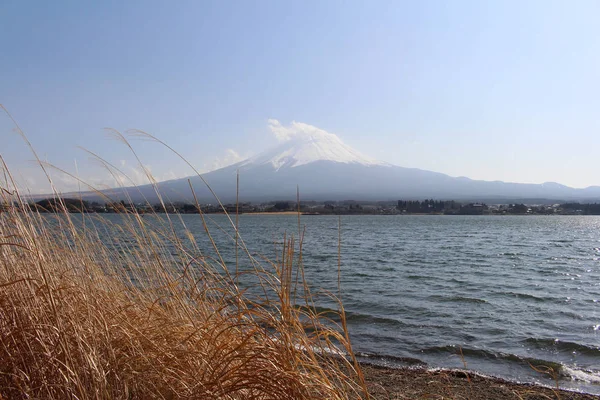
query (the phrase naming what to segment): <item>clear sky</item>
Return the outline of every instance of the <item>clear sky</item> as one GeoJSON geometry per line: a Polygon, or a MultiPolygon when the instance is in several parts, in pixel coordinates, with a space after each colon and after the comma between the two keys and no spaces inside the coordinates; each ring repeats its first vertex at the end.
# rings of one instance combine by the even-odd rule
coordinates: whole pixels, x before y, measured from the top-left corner
{"type": "MultiPolygon", "coordinates": [[[[91,182],[110,184],[109,175],[76,146],[90,148],[134,176],[139,173],[125,146],[107,136],[103,128],[147,130],[168,142],[203,171],[258,153],[277,143],[266,122],[275,118],[285,125],[295,120],[331,132],[366,155],[391,163],[479,179],[540,183],[552,180],[578,188],[600,183],[600,1],[550,1],[293,1],[107,1],[97,2],[71,1],[35,2],[6,0],[0,3],[0,100],[21,126],[43,159],[78,173],[91,182]]],[[[0,116],[0,152],[16,175],[28,178],[32,191],[44,190],[41,180],[33,171],[30,155],[3,112],[0,116]]],[[[192,172],[154,143],[133,141],[144,162],[158,179],[188,176],[192,172]]]]}

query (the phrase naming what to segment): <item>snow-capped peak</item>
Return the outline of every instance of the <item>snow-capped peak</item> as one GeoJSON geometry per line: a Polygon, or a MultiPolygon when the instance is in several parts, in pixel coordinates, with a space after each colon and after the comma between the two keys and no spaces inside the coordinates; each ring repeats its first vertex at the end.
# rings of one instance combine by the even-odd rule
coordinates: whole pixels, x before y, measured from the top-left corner
{"type": "MultiPolygon", "coordinates": [[[[318,161],[330,161],[347,164],[351,163],[369,166],[389,165],[363,155],[346,144],[337,136],[310,125],[293,122],[292,127],[296,129],[295,134],[287,134],[284,138],[285,142],[274,148],[249,159],[246,164],[256,164],[261,165],[270,164],[277,170],[283,167],[296,167],[318,161]]],[[[272,130],[277,134],[276,129],[291,129],[282,127],[277,121],[270,120],[272,130]]]]}

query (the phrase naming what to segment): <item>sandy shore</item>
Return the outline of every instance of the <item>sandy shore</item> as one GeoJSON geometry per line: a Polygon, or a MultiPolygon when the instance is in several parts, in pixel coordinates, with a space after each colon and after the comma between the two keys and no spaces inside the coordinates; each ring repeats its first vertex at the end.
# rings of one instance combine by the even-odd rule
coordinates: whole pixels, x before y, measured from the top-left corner
{"type": "Polygon", "coordinates": [[[483,377],[459,371],[442,370],[438,371],[431,371],[424,369],[410,369],[406,368],[394,369],[365,364],[362,367],[370,393],[377,399],[446,399],[493,400],[497,399],[534,400],[550,399],[571,400],[585,400],[600,399],[600,396],[576,393],[562,390],[557,390],[535,385],[519,384],[496,378],[483,377]]]}

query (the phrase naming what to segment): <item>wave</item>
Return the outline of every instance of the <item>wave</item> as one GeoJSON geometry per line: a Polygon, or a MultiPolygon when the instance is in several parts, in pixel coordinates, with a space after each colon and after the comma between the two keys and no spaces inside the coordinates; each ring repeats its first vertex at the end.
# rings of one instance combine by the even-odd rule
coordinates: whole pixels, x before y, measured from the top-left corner
{"type": "Polygon", "coordinates": [[[352,277],[377,277],[373,275],[368,273],[362,272],[355,272],[347,274],[347,276],[352,277]]]}
{"type": "Polygon", "coordinates": [[[584,369],[580,369],[572,367],[567,366],[563,366],[563,370],[562,371],[564,375],[569,377],[571,380],[584,382],[589,383],[596,385],[600,385],[600,371],[596,371],[584,369]]]}
{"type": "Polygon", "coordinates": [[[410,275],[406,276],[406,279],[415,280],[428,280],[437,279],[431,276],[417,275],[412,274],[414,275],[410,275]]]}
{"type": "Polygon", "coordinates": [[[405,327],[409,325],[397,319],[383,317],[379,316],[354,312],[346,312],[346,317],[347,321],[358,322],[368,324],[372,323],[375,324],[379,324],[388,325],[396,327],[405,327]]]}
{"type": "MultiPolygon", "coordinates": [[[[580,368],[546,360],[527,357],[523,357],[512,354],[475,349],[463,348],[461,353],[466,357],[489,358],[518,363],[529,368],[534,367],[542,370],[546,367],[550,368],[556,373],[560,379],[564,379],[583,382],[595,385],[600,385],[600,371],[580,368]]],[[[427,363],[417,358],[386,355],[377,353],[361,352],[356,352],[355,355],[359,358],[361,362],[377,364],[390,364],[394,366],[421,367],[427,367],[427,363]]],[[[455,346],[449,345],[428,348],[423,350],[425,353],[448,352],[459,354],[459,348],[455,346]]]]}
{"type": "Polygon", "coordinates": [[[504,294],[506,295],[524,299],[532,300],[538,302],[545,302],[550,300],[552,299],[540,297],[531,294],[514,292],[507,292],[505,293],[501,293],[499,294],[504,294]]]}
{"type": "MultiPolygon", "coordinates": [[[[373,324],[386,325],[396,327],[406,327],[410,325],[396,319],[373,315],[350,311],[345,311],[346,320],[349,322],[353,322],[363,324],[373,324]]],[[[307,313],[319,315],[326,318],[330,318],[335,321],[340,321],[340,314],[339,310],[320,306],[314,306],[298,305],[298,309],[307,313]]]]}
{"type": "Polygon", "coordinates": [[[562,341],[558,339],[542,338],[528,338],[523,341],[526,343],[532,345],[537,348],[545,350],[547,349],[559,351],[570,352],[574,351],[578,353],[593,356],[600,356],[600,347],[595,347],[573,342],[566,341],[562,341]]]}
{"type": "Polygon", "coordinates": [[[483,299],[476,298],[463,296],[449,296],[435,295],[431,295],[433,296],[428,296],[432,299],[434,299],[441,302],[456,302],[477,303],[488,303],[487,300],[483,299]]]}
{"type": "Polygon", "coordinates": [[[468,348],[463,348],[453,345],[446,345],[444,346],[435,346],[423,349],[421,351],[427,354],[435,354],[452,353],[458,355],[462,354],[465,358],[470,357],[482,359],[491,359],[511,362],[520,364],[525,366],[542,367],[548,367],[555,371],[560,373],[563,367],[563,365],[557,362],[530,357],[520,356],[515,354],[499,352],[488,350],[468,348]]]}
{"type": "Polygon", "coordinates": [[[358,351],[360,352],[355,352],[355,356],[367,363],[379,363],[377,362],[390,363],[395,365],[412,366],[426,366],[427,363],[419,359],[411,357],[402,357],[389,355],[385,355],[377,353],[362,352],[358,351]]]}

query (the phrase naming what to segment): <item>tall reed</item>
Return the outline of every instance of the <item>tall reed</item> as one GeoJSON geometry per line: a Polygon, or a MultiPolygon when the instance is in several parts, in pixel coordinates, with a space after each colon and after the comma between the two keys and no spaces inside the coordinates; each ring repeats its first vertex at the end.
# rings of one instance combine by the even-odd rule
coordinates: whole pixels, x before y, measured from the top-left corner
{"type": "Polygon", "coordinates": [[[204,248],[190,231],[184,235],[174,225],[186,223],[180,216],[162,214],[148,217],[124,210],[117,219],[91,214],[70,214],[65,207],[54,215],[32,211],[18,193],[8,172],[2,186],[0,201],[4,206],[0,218],[0,398],[98,399],[207,398],[242,399],[323,399],[368,398],[360,368],[354,359],[345,328],[315,312],[308,284],[303,278],[301,256],[302,237],[286,237],[278,260],[266,260],[253,256],[237,231],[237,222],[229,242],[217,244],[210,234],[206,217],[201,213],[195,217],[202,219],[212,249],[204,248]],[[237,246],[235,265],[228,264],[218,251],[221,246],[237,246]],[[252,282],[252,287],[241,288],[240,282],[252,282]]]}

